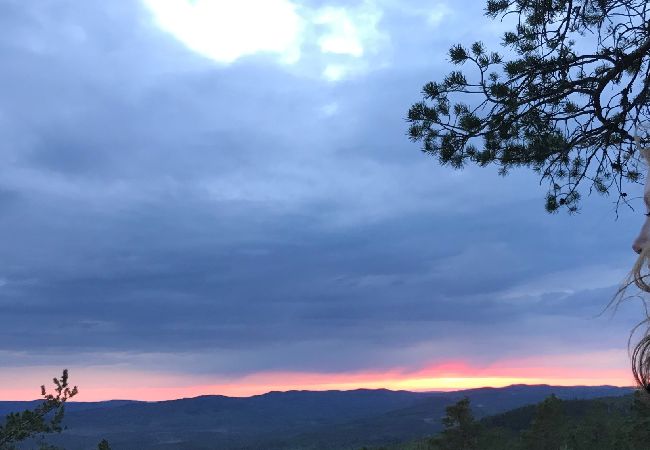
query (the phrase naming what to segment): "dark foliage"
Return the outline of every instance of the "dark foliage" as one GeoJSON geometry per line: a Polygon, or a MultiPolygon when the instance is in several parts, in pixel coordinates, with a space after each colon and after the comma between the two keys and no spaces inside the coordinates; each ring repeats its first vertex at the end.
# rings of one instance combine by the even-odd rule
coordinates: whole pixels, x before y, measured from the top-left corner
{"type": "MultiPolygon", "coordinates": [[[[640,390],[632,397],[607,398],[592,400],[561,400],[553,395],[537,405],[528,406],[477,421],[472,421],[471,427],[465,426],[466,430],[471,430],[471,442],[475,442],[479,450],[613,450],[648,450],[650,439],[650,406],[644,393],[640,390]]],[[[393,450],[460,450],[475,447],[466,447],[470,439],[459,440],[452,434],[448,433],[449,427],[437,436],[426,440],[390,447],[393,450]]],[[[465,410],[464,417],[472,417],[468,402],[460,402],[453,407],[448,408],[447,420],[455,415],[450,413],[454,408],[465,410]]]]}
{"type": "Polygon", "coordinates": [[[445,428],[442,434],[442,448],[452,450],[452,449],[473,450],[477,449],[479,429],[478,424],[475,420],[470,407],[470,401],[466,396],[464,399],[446,408],[446,416],[441,420],[445,428]]]}
{"type": "Polygon", "coordinates": [[[98,450],[111,450],[111,448],[108,441],[106,439],[102,439],[98,445],[98,450]]]}
{"type": "Polygon", "coordinates": [[[467,48],[457,44],[450,49],[449,58],[454,65],[470,64],[477,75],[473,82],[461,71],[453,71],[440,82],[428,82],[423,89],[423,100],[413,105],[408,114],[410,139],[421,142],[423,151],[436,157],[440,164],[461,168],[468,162],[484,166],[496,163],[504,176],[512,167],[523,166],[534,169],[549,186],[546,202],[547,211],[553,212],[564,206],[571,212],[577,211],[580,198],[579,187],[586,184],[589,190],[601,193],[617,192],[619,201],[626,202],[625,182],[639,182],[638,159],[634,143],[635,127],[650,118],[650,7],[646,0],[488,0],[486,15],[492,19],[514,16],[518,19],[515,29],[504,34],[503,43],[508,58],[496,52],[489,52],[480,41],[467,48]]]}
{"type": "Polygon", "coordinates": [[[553,395],[552,395],[537,406],[536,413],[529,429],[524,432],[522,436],[522,440],[525,448],[532,450],[540,450],[557,449],[561,448],[566,440],[567,430],[562,401],[553,395]]]}
{"type": "MultiPolygon", "coordinates": [[[[62,422],[65,410],[65,402],[79,393],[77,387],[70,387],[68,381],[68,371],[64,369],[62,377],[52,379],[55,386],[54,394],[47,393],[45,386],[41,386],[41,393],[44,401],[33,410],[28,410],[18,413],[11,413],[7,415],[4,424],[0,426],[0,449],[14,449],[14,444],[35,437],[50,433],[57,433],[62,431],[62,422]]],[[[51,448],[42,443],[41,448],[51,448]]]]}

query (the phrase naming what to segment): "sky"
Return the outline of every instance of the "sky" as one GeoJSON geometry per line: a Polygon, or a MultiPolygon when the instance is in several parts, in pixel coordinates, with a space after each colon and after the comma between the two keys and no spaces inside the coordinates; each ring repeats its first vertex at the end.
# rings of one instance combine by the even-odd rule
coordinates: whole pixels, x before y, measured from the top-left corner
{"type": "MultiPolygon", "coordinates": [[[[38,397],[42,385],[68,367],[81,401],[121,398],[155,400],[210,394],[245,396],[274,390],[375,388],[441,390],[520,383],[632,385],[627,350],[629,331],[644,315],[639,303],[601,313],[636,258],[630,246],[643,219],[641,199],[635,212],[622,208],[617,219],[613,198],[588,196],[577,215],[545,213],[543,187],[534,173],[522,169],[500,178],[494,168],[455,170],[439,166],[407,139],[405,115],[425,82],[443,77],[451,68],[445,51],[454,43],[481,40],[495,47],[506,24],[488,21],[476,3],[420,0],[312,1],[290,0],[118,0],[114,1],[6,0],[0,3],[0,227],[0,400],[24,400],[38,397]]],[[[631,198],[643,190],[632,185],[631,198]]]]}

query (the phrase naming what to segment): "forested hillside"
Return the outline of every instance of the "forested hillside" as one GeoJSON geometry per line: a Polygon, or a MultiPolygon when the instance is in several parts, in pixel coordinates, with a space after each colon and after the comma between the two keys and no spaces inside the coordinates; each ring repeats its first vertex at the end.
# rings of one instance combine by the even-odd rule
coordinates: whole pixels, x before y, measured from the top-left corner
{"type": "MultiPolygon", "coordinates": [[[[429,437],[443,430],[446,409],[466,397],[470,400],[476,417],[483,418],[542,401],[551,395],[568,400],[630,395],[632,389],[611,386],[570,387],[539,385],[515,385],[502,388],[483,388],[452,392],[417,392],[378,390],[332,391],[319,392],[303,391],[276,392],[250,397],[206,396],[162,402],[129,402],[69,403],[65,417],[66,429],[59,435],[48,436],[48,442],[70,450],[95,449],[100,439],[107,439],[114,450],[171,450],[230,449],[287,450],[291,449],[354,450],[364,447],[392,445],[429,437]]],[[[17,402],[5,405],[16,410],[22,409],[17,402]]]]}
{"type": "Polygon", "coordinates": [[[464,399],[448,407],[443,422],[445,429],[439,434],[426,439],[387,447],[378,447],[374,450],[392,450],[646,450],[650,448],[650,399],[638,393],[628,396],[586,400],[562,400],[554,395],[535,405],[530,405],[479,420],[474,417],[470,399],[464,399]]]}

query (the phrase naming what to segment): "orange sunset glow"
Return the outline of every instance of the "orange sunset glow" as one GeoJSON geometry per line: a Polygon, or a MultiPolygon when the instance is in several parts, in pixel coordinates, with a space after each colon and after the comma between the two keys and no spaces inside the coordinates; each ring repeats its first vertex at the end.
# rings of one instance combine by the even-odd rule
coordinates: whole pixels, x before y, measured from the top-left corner
{"type": "MultiPolygon", "coordinates": [[[[208,377],[189,376],[127,370],[109,367],[71,369],[71,380],[80,387],[79,401],[97,401],[115,399],[127,399],[154,401],[193,397],[202,395],[251,396],[273,391],[304,390],[349,390],[363,388],[420,391],[444,391],[488,387],[500,387],[516,384],[544,384],[568,386],[577,385],[593,386],[600,385],[626,386],[634,384],[619,350],[581,355],[568,355],[554,356],[539,360],[525,359],[504,360],[494,364],[481,367],[459,360],[436,364],[420,370],[395,369],[386,371],[367,371],[347,373],[260,372],[233,379],[220,378],[211,382],[208,377]]],[[[0,374],[7,374],[12,381],[0,390],[0,397],[9,400],[27,400],[37,397],[39,385],[57,370],[40,368],[8,371],[0,369],[0,374]]]]}

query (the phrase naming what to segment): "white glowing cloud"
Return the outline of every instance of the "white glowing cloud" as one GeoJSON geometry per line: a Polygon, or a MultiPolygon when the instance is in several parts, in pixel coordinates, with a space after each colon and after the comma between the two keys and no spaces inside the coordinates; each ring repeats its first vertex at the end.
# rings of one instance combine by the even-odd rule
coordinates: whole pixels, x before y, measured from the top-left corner
{"type": "Polygon", "coordinates": [[[326,53],[345,54],[357,57],[362,57],[364,50],[360,35],[360,27],[355,24],[347,10],[343,8],[325,8],[316,16],[315,23],[328,26],[330,30],[319,38],[319,45],[322,52],[326,53]]]}
{"type": "MultiPolygon", "coordinates": [[[[308,73],[319,73],[327,81],[338,81],[366,71],[370,66],[369,62],[378,52],[387,37],[379,31],[378,27],[382,12],[373,1],[368,0],[353,7],[328,6],[313,8],[298,5],[296,0],[142,0],[150,10],[157,25],[183,43],[191,50],[221,63],[229,64],[242,57],[263,52],[279,55],[281,63],[294,64],[300,60],[303,45],[313,43],[318,50],[311,58],[304,58],[313,66],[299,69],[308,73]]],[[[314,48],[309,44],[305,48],[314,48]]]]}
{"type": "Polygon", "coordinates": [[[446,4],[441,3],[433,7],[431,11],[427,13],[427,22],[432,26],[438,26],[446,19],[451,15],[452,11],[446,4]]]}
{"type": "Polygon", "coordinates": [[[440,25],[451,16],[454,16],[454,10],[443,0],[376,0],[381,3],[383,7],[393,10],[398,10],[403,14],[424,18],[429,26],[436,27],[440,25]]]}
{"type": "Polygon", "coordinates": [[[384,37],[378,30],[378,24],[381,18],[381,11],[371,3],[366,2],[360,7],[354,9],[339,7],[325,7],[317,11],[313,23],[328,28],[327,32],[321,35],[318,41],[320,49],[323,53],[330,53],[342,55],[347,55],[360,58],[369,48],[373,50],[384,37]]]}
{"type": "Polygon", "coordinates": [[[296,62],[300,56],[300,41],[302,33],[303,21],[297,11],[296,5],[287,0],[142,0],[152,12],[156,22],[160,27],[173,35],[193,51],[220,62],[230,63],[243,56],[262,52],[279,53],[283,62],[290,63],[296,62]]]}
{"type": "Polygon", "coordinates": [[[316,26],[327,29],[321,32],[317,41],[320,51],[326,59],[330,55],[321,75],[327,80],[335,82],[359,73],[365,72],[370,66],[369,62],[380,50],[388,37],[379,30],[379,23],[383,13],[374,2],[367,1],[353,8],[327,6],[317,10],[312,21],[316,26]]]}
{"type": "Polygon", "coordinates": [[[323,77],[329,81],[339,81],[344,78],[348,73],[348,69],[346,66],[339,64],[328,64],[323,71],[323,77]]]}
{"type": "Polygon", "coordinates": [[[339,109],[339,104],[336,102],[332,102],[322,106],[320,109],[321,114],[326,117],[330,117],[335,115],[338,113],[339,109]]]}

